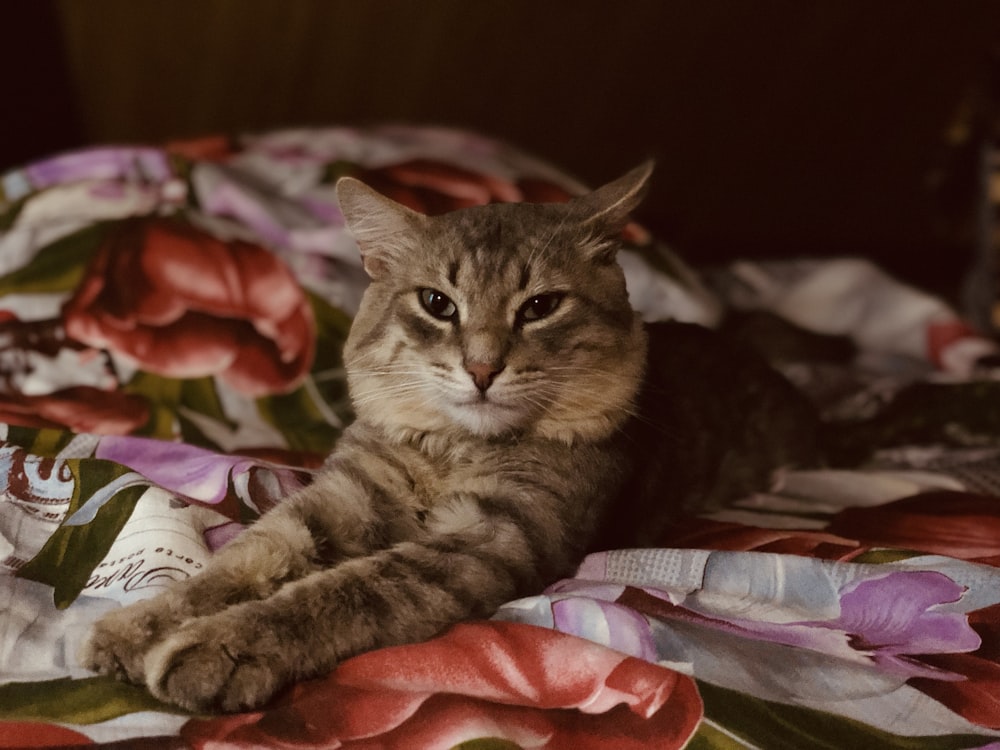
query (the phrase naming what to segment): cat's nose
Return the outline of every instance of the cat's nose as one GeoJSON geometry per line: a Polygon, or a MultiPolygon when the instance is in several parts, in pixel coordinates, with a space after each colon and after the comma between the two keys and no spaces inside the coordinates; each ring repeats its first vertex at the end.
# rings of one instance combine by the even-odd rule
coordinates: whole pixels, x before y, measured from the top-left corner
{"type": "Polygon", "coordinates": [[[492,384],[497,375],[504,369],[503,363],[479,362],[466,362],[465,368],[472,378],[475,385],[481,393],[485,393],[492,384]]]}

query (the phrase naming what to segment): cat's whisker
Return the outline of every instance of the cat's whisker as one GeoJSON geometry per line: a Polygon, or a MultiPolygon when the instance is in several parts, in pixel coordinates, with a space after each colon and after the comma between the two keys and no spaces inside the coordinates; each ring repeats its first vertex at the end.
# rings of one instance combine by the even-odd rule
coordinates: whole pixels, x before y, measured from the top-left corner
{"type": "Polygon", "coordinates": [[[366,361],[383,355],[383,350],[380,348],[374,348],[360,353],[355,351],[353,356],[348,363],[352,368],[366,361]]]}
{"type": "MultiPolygon", "coordinates": [[[[518,400],[528,403],[541,410],[544,415],[549,416],[561,410],[579,408],[582,413],[592,411],[595,403],[600,403],[606,397],[606,392],[602,389],[596,388],[584,390],[580,389],[569,389],[548,383],[541,387],[533,390],[531,394],[516,394],[518,400]]],[[[636,411],[634,405],[619,404],[617,413],[624,416],[636,416],[636,411]]]]}
{"type": "Polygon", "coordinates": [[[411,375],[423,377],[428,375],[428,370],[415,365],[407,365],[396,367],[385,367],[361,369],[356,368],[352,369],[351,374],[355,376],[400,376],[411,375]]]}
{"type": "Polygon", "coordinates": [[[398,383],[391,385],[383,385],[365,388],[362,391],[362,395],[356,398],[355,401],[370,400],[377,398],[385,398],[391,396],[396,396],[419,392],[428,390],[423,382],[414,382],[412,383],[398,383]]]}
{"type": "Polygon", "coordinates": [[[388,399],[409,396],[417,393],[426,392],[427,388],[426,384],[422,382],[414,382],[394,385],[377,387],[372,389],[367,389],[360,395],[353,397],[354,406],[363,406],[373,402],[382,401],[388,399]]]}

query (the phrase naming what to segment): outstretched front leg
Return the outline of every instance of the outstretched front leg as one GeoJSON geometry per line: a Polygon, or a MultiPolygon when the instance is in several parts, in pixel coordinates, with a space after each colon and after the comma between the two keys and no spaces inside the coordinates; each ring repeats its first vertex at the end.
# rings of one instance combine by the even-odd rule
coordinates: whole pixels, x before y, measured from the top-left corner
{"type": "Polygon", "coordinates": [[[276,515],[246,532],[215,555],[201,574],[175,584],[154,598],[139,602],[107,614],[95,624],[81,654],[81,662],[88,668],[134,683],[145,683],[145,660],[147,651],[159,640],[175,630],[185,621],[214,613],[236,603],[265,598],[278,589],[284,582],[301,577],[315,568],[315,550],[305,526],[276,515]]]}
{"type": "Polygon", "coordinates": [[[200,575],[178,583],[156,597],[110,613],[96,623],[80,657],[84,666],[134,683],[146,683],[147,653],[161,640],[177,630],[185,622],[209,616],[239,604],[265,599],[288,583],[345,558],[366,554],[378,546],[384,546],[406,521],[397,514],[389,514],[371,503],[368,488],[362,487],[341,472],[329,472],[265,515],[252,527],[216,554],[200,575]]]}
{"type": "Polygon", "coordinates": [[[149,690],[162,699],[196,711],[243,710],[259,706],[289,682],[329,672],[341,659],[373,648],[425,640],[464,618],[487,616],[506,600],[541,587],[546,564],[539,565],[539,551],[532,546],[546,533],[549,549],[566,547],[558,530],[527,529],[511,517],[496,516],[474,499],[450,502],[441,514],[433,511],[427,519],[428,533],[423,540],[406,542],[310,574],[281,588],[268,598],[234,605],[220,612],[188,621],[150,651],[144,663],[149,690]]]}

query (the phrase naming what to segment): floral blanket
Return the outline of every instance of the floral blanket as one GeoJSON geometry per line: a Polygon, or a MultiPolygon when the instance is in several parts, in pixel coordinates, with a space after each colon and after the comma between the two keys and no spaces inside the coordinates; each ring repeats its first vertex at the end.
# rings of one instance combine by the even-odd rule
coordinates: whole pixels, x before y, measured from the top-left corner
{"type": "MultiPolygon", "coordinates": [[[[581,189],[574,180],[526,154],[473,134],[428,128],[298,130],[143,147],[107,147],[61,155],[0,176],[0,748],[93,745],[160,748],[291,747],[498,750],[502,748],[1000,748],[1000,449],[986,441],[960,449],[918,445],[886,452],[865,469],[789,472],[776,492],[749,497],[720,514],[684,520],[657,549],[607,551],[586,558],[576,575],[531,598],[506,604],[492,620],[464,623],[426,643],[377,651],[349,660],[328,676],[295,685],[260,712],[196,717],[158,703],[141,689],[90,674],[77,664],[76,650],[94,618],[200,570],[214,551],[305,481],[351,417],[339,351],[365,282],[331,190],[338,176],[351,173],[413,207],[432,212],[494,200],[559,200],[581,189]]],[[[648,319],[676,317],[715,325],[724,307],[764,308],[819,332],[849,334],[860,352],[847,369],[853,387],[791,369],[835,411],[866,409],[891,385],[918,380],[968,382],[975,358],[996,351],[940,300],[899,284],[863,262],[738,264],[720,274],[697,276],[635,225],[622,261],[633,301],[648,319]]]]}

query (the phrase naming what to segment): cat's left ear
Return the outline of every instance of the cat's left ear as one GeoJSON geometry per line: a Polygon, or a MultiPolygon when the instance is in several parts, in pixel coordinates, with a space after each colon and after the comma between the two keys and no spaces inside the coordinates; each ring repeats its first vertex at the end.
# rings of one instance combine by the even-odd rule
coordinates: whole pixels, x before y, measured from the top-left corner
{"type": "Polygon", "coordinates": [[[364,269],[373,280],[377,280],[385,275],[415,247],[422,225],[426,222],[427,217],[384,196],[355,178],[343,177],[336,184],[337,198],[348,228],[360,246],[364,269]]]}
{"type": "Polygon", "coordinates": [[[596,236],[617,238],[628,223],[631,214],[638,206],[648,192],[650,178],[655,165],[654,160],[648,160],[621,177],[574,201],[587,215],[584,219],[584,225],[590,227],[596,236]]]}

